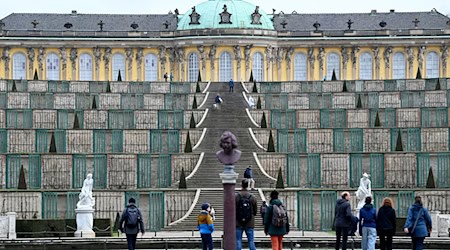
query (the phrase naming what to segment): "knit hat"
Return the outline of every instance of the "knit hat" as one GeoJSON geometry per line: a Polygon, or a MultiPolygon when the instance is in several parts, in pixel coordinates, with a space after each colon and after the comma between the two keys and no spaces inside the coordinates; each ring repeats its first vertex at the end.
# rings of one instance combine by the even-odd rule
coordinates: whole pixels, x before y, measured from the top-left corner
{"type": "Polygon", "coordinates": [[[209,204],[208,203],[204,203],[203,205],[202,203],[201,210],[207,210],[209,208],[209,204]]]}

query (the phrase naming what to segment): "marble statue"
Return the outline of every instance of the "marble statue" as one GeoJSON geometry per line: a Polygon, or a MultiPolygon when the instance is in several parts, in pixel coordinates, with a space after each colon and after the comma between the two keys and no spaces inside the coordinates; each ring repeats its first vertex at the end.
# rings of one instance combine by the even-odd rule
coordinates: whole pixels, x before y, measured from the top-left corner
{"type": "Polygon", "coordinates": [[[88,208],[92,208],[95,204],[95,200],[92,195],[93,183],[92,174],[89,173],[83,183],[83,186],[79,195],[79,201],[77,204],[77,208],[87,207],[88,208]]]}
{"type": "Polygon", "coordinates": [[[241,155],[241,151],[237,150],[237,140],[234,134],[229,131],[225,131],[222,135],[220,139],[220,144],[219,144],[222,149],[216,153],[216,155],[219,161],[226,166],[232,166],[239,160],[241,155]]]}
{"type": "Polygon", "coordinates": [[[369,196],[372,196],[371,191],[371,182],[369,178],[370,177],[369,174],[365,173],[364,173],[362,178],[360,180],[360,185],[358,189],[355,194],[355,195],[358,200],[358,202],[357,209],[361,209],[364,206],[365,202],[365,198],[369,196]]]}

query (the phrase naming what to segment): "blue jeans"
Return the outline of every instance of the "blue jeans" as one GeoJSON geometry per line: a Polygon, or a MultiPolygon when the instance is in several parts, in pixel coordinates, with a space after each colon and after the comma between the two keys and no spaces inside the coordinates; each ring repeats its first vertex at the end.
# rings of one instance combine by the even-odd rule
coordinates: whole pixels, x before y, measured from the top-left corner
{"type": "Polygon", "coordinates": [[[411,249],[416,250],[421,250],[423,249],[423,245],[425,237],[412,237],[413,248],[411,249]]]}
{"type": "Polygon", "coordinates": [[[255,244],[254,241],[254,228],[247,228],[237,227],[236,230],[236,250],[241,250],[242,248],[242,240],[243,232],[245,231],[248,241],[249,249],[252,250],[256,250],[255,244]]]}
{"type": "Polygon", "coordinates": [[[128,250],[135,250],[137,235],[138,234],[126,234],[128,250]]]}
{"type": "Polygon", "coordinates": [[[376,240],[377,235],[376,228],[368,227],[362,227],[362,242],[361,242],[363,250],[375,250],[375,246],[376,240]]]}

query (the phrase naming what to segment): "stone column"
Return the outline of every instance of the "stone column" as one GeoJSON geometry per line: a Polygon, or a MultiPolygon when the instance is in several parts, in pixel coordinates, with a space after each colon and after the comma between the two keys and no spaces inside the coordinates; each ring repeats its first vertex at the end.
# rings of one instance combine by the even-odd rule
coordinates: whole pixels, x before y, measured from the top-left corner
{"type": "Polygon", "coordinates": [[[94,50],[94,54],[95,72],[95,80],[100,80],[100,69],[101,53],[101,49],[99,47],[95,47],[94,50]]]}
{"type": "Polygon", "coordinates": [[[14,212],[7,212],[6,214],[8,218],[9,222],[8,231],[8,239],[12,240],[17,238],[16,231],[16,213],[14,212]]]}
{"type": "Polygon", "coordinates": [[[131,48],[126,48],[125,50],[127,69],[127,76],[124,78],[128,81],[132,81],[133,79],[132,69],[133,67],[133,49],[131,48]]]}
{"type": "MultiPolygon", "coordinates": [[[[266,67],[267,77],[266,81],[271,81],[272,79],[272,69],[271,67],[272,55],[274,48],[271,47],[273,46],[269,44],[266,49],[266,67]]],[[[261,81],[261,79],[257,79],[260,81],[261,81]]],[[[255,75],[254,76],[255,78],[255,75]]]]}
{"type": "Polygon", "coordinates": [[[357,59],[357,55],[360,50],[360,47],[354,46],[356,47],[352,47],[351,55],[352,65],[352,79],[355,80],[356,78],[356,73],[357,59]]]}
{"type": "MultiPolygon", "coordinates": [[[[163,81],[162,77],[163,77],[166,72],[166,65],[167,61],[166,54],[166,48],[163,46],[159,46],[158,49],[158,53],[159,53],[158,57],[159,57],[161,71],[158,76],[158,80],[161,81],[163,81]]],[[[145,76],[144,79],[145,81],[145,76]]]]}
{"type": "Polygon", "coordinates": [[[409,78],[412,79],[414,78],[413,73],[414,73],[413,68],[414,58],[415,60],[414,53],[414,49],[412,47],[408,47],[406,48],[407,58],[408,64],[409,78]]]}
{"type": "Polygon", "coordinates": [[[243,81],[248,81],[250,78],[251,71],[250,68],[250,57],[251,49],[253,46],[251,43],[250,45],[246,45],[244,50],[245,68],[245,80],[243,81]]]}
{"type": "Polygon", "coordinates": [[[241,68],[242,56],[241,47],[238,45],[237,44],[234,48],[234,54],[236,63],[237,71],[237,81],[242,81],[241,68]]]}
{"type": "Polygon", "coordinates": [[[441,50],[442,68],[442,73],[441,77],[446,78],[447,76],[447,67],[448,51],[448,47],[447,45],[443,45],[441,50]]]}
{"type": "Polygon", "coordinates": [[[374,79],[379,80],[380,78],[380,62],[379,49],[378,47],[374,47],[372,50],[375,62],[375,75],[374,79]]]}
{"type": "Polygon", "coordinates": [[[206,53],[205,48],[203,45],[199,45],[197,48],[199,52],[200,56],[200,63],[201,61],[200,69],[202,70],[200,70],[202,81],[207,81],[206,76],[206,61],[207,57],[206,53]]]}
{"type": "Polygon", "coordinates": [[[418,49],[418,53],[417,57],[418,61],[418,67],[420,70],[422,77],[425,78],[426,76],[423,65],[424,59],[424,54],[426,50],[426,47],[424,46],[420,46],[418,49]]]}
{"type": "Polygon", "coordinates": [[[142,77],[142,68],[143,52],[143,48],[138,48],[136,53],[136,57],[135,57],[137,64],[137,81],[141,81],[142,77]]]}
{"type": "Polygon", "coordinates": [[[177,48],[176,52],[176,56],[177,58],[179,71],[178,72],[180,81],[182,82],[185,81],[185,52],[183,48],[177,48]]]}
{"type": "Polygon", "coordinates": [[[322,46],[322,48],[319,48],[319,51],[317,57],[319,64],[319,79],[322,80],[324,79],[324,58],[325,50],[322,46]]]}
{"type": "Polygon", "coordinates": [[[315,79],[315,61],[316,59],[314,53],[314,48],[310,47],[308,50],[308,54],[309,70],[309,81],[314,81],[315,79]]]}
{"type": "Polygon", "coordinates": [[[4,49],[3,47],[2,58],[4,61],[5,75],[5,79],[12,79],[12,75],[10,78],[10,47],[5,47],[4,49]]]}
{"type": "Polygon", "coordinates": [[[213,44],[210,48],[209,56],[211,69],[211,81],[217,81],[217,78],[215,68],[215,60],[217,48],[217,45],[215,44],[213,44]]]}
{"type": "Polygon", "coordinates": [[[45,52],[45,48],[42,47],[38,49],[38,54],[37,58],[38,60],[39,76],[39,80],[44,80],[44,70],[45,52]]]}
{"type": "Polygon", "coordinates": [[[62,66],[61,75],[61,79],[63,80],[67,80],[67,53],[66,48],[62,47],[59,50],[60,54],[61,66],[62,66]]]}
{"type": "Polygon", "coordinates": [[[281,68],[284,56],[284,48],[280,47],[277,50],[276,58],[277,74],[277,80],[280,81],[282,80],[282,72],[281,68]]]}
{"type": "Polygon", "coordinates": [[[76,48],[72,48],[70,51],[70,59],[72,66],[72,76],[71,80],[73,81],[77,79],[76,74],[76,64],[78,56],[78,52],[76,48]]]}
{"type": "Polygon", "coordinates": [[[234,172],[234,166],[228,165],[224,165],[224,172],[219,175],[222,181],[224,192],[224,221],[227,221],[224,224],[224,249],[236,249],[236,208],[235,187],[237,178],[239,174],[234,172]]]}
{"type": "Polygon", "coordinates": [[[30,79],[33,79],[34,75],[34,69],[35,53],[35,49],[33,48],[27,48],[28,64],[29,62],[28,70],[28,74],[30,79]]]}
{"type": "Polygon", "coordinates": [[[287,81],[292,81],[291,73],[292,61],[292,56],[294,52],[294,48],[290,47],[288,48],[286,48],[286,54],[285,58],[287,67],[287,81]]]}
{"type": "Polygon", "coordinates": [[[349,51],[347,47],[343,47],[341,48],[342,62],[343,72],[342,77],[343,75],[343,80],[347,80],[347,67],[349,59],[349,51]]]}
{"type": "Polygon", "coordinates": [[[430,234],[431,237],[438,237],[438,220],[440,212],[441,211],[430,211],[430,215],[432,222],[433,227],[432,228],[432,232],[430,234]]]}
{"type": "Polygon", "coordinates": [[[392,47],[387,47],[386,49],[385,47],[384,54],[385,72],[385,79],[390,79],[390,63],[392,51],[392,47]]]}
{"type": "Polygon", "coordinates": [[[105,65],[105,78],[102,80],[109,80],[110,76],[109,72],[110,66],[110,62],[111,58],[112,50],[110,47],[106,47],[104,53],[103,58],[105,65]]]}

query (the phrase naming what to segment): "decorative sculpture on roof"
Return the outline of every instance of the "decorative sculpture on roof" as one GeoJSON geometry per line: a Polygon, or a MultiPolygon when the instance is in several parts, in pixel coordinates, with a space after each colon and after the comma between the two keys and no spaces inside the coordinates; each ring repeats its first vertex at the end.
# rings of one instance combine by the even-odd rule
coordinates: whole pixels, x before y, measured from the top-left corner
{"type": "Polygon", "coordinates": [[[65,47],[62,47],[59,49],[61,61],[62,67],[62,69],[63,71],[67,69],[67,51],[65,47]]]}
{"type": "Polygon", "coordinates": [[[256,6],[256,8],[254,12],[251,16],[252,20],[251,24],[260,25],[262,24],[260,18],[261,20],[261,16],[262,16],[259,12],[259,6],[256,6]]]}
{"type": "Polygon", "coordinates": [[[286,20],[282,20],[284,21],[280,23],[282,25],[283,29],[285,29],[288,23],[287,24],[286,20]]]}
{"type": "Polygon", "coordinates": [[[78,52],[77,48],[72,48],[70,51],[70,58],[72,66],[72,69],[75,70],[76,70],[76,61],[78,56],[78,52]]]}
{"type": "Polygon", "coordinates": [[[196,7],[194,7],[196,6],[192,7],[192,13],[188,16],[190,16],[190,23],[188,24],[193,25],[198,25],[200,24],[200,20],[199,22],[201,16],[200,14],[196,12],[196,7]]]}
{"type": "Polygon", "coordinates": [[[213,44],[210,49],[209,56],[211,67],[212,70],[216,69],[215,68],[215,63],[214,63],[215,61],[217,46],[216,44],[213,44]]]}
{"type": "Polygon", "coordinates": [[[33,29],[36,29],[38,24],[40,23],[36,20],[34,20],[30,23],[33,25],[33,29]]]}
{"type": "Polygon", "coordinates": [[[177,7],[174,11],[175,15],[179,15],[180,13],[179,14],[179,9],[177,7]]]}
{"type": "Polygon", "coordinates": [[[232,24],[231,20],[231,16],[232,14],[227,11],[227,5],[224,5],[223,10],[223,12],[219,14],[221,19],[222,20],[218,23],[221,24],[232,24]]]}
{"type": "Polygon", "coordinates": [[[100,26],[100,31],[103,31],[103,27],[105,23],[104,23],[101,19],[99,23],[96,24],[100,26]]]}
{"type": "Polygon", "coordinates": [[[111,58],[112,50],[110,47],[106,47],[105,50],[103,57],[103,59],[105,62],[105,69],[108,70],[109,70],[109,63],[111,58]]]}
{"type": "Polygon", "coordinates": [[[165,29],[169,29],[167,28],[169,27],[171,23],[170,22],[169,23],[167,19],[163,24],[165,27],[165,29]]]}
{"type": "Polygon", "coordinates": [[[351,30],[351,27],[354,22],[350,21],[352,20],[350,18],[347,22],[348,30],[351,30]]]}
{"type": "Polygon", "coordinates": [[[93,51],[94,53],[94,59],[96,72],[98,72],[100,67],[101,55],[101,49],[99,47],[95,47],[93,51]]]}
{"type": "Polygon", "coordinates": [[[33,48],[29,48],[28,47],[27,52],[29,63],[29,69],[32,70],[33,70],[34,66],[35,56],[35,49],[33,48]]]}
{"type": "Polygon", "coordinates": [[[253,46],[253,44],[249,44],[245,46],[244,51],[244,57],[246,66],[246,70],[249,70],[250,66],[250,55],[251,49],[253,46]]]}
{"type": "Polygon", "coordinates": [[[447,45],[443,45],[441,49],[441,53],[442,63],[443,71],[446,72],[447,72],[447,67],[448,51],[448,47],[447,45]]]}
{"type": "Polygon", "coordinates": [[[320,29],[321,24],[316,21],[313,25],[314,29],[315,27],[315,32],[319,32],[319,27],[320,29]]]}
{"type": "Polygon", "coordinates": [[[356,46],[354,46],[353,48],[352,46],[351,56],[352,64],[352,68],[355,69],[356,69],[357,61],[357,54],[360,50],[360,47],[356,46]]]}
{"type": "Polygon", "coordinates": [[[239,45],[235,45],[237,46],[234,46],[234,53],[237,64],[237,69],[240,69],[241,67],[242,56],[241,55],[241,47],[239,45]]]}
{"type": "Polygon", "coordinates": [[[206,61],[207,57],[206,53],[205,48],[203,45],[199,45],[197,48],[199,52],[200,56],[200,59],[202,63],[202,69],[205,69],[206,65],[206,61]]]}
{"type": "Polygon", "coordinates": [[[292,56],[294,52],[294,48],[292,47],[290,47],[286,49],[286,54],[285,58],[287,65],[287,67],[290,71],[291,67],[291,64],[292,56]]]}
{"type": "Polygon", "coordinates": [[[312,70],[313,71],[314,71],[315,65],[315,61],[314,48],[312,47],[311,46],[308,50],[308,59],[310,66],[312,70]]]}
{"type": "Polygon", "coordinates": [[[324,69],[324,60],[325,50],[322,46],[320,49],[319,47],[319,51],[317,57],[317,58],[319,62],[319,69],[322,70],[324,69]]]}
{"type": "Polygon", "coordinates": [[[348,68],[347,67],[349,59],[349,51],[347,47],[343,47],[341,48],[342,62],[343,68],[344,70],[348,68]]]}
{"type": "Polygon", "coordinates": [[[385,47],[384,54],[384,60],[385,66],[388,70],[390,67],[390,57],[392,53],[392,49],[394,48],[391,47],[387,47],[386,49],[385,47]]]}
{"type": "Polygon", "coordinates": [[[9,71],[10,53],[10,47],[5,47],[4,49],[3,47],[2,58],[5,62],[5,71],[7,72],[9,71]]]}
{"type": "Polygon", "coordinates": [[[38,65],[39,69],[42,73],[43,70],[43,67],[45,59],[44,60],[45,52],[45,48],[42,47],[38,49],[38,65]]]}
{"type": "Polygon", "coordinates": [[[417,56],[418,60],[419,68],[423,69],[424,54],[426,50],[426,47],[424,46],[420,46],[418,50],[418,58],[417,56]]]}

